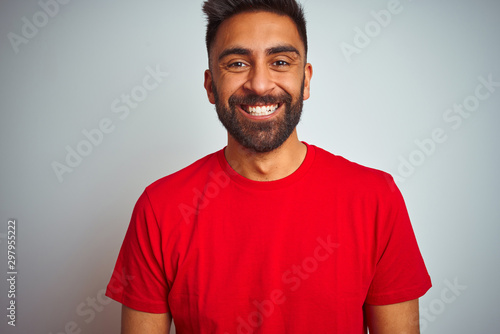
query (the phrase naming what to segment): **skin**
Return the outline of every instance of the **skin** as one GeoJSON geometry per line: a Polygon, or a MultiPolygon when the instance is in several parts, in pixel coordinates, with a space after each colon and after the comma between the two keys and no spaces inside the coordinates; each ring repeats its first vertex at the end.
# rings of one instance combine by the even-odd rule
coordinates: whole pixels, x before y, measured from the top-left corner
{"type": "MultiPolygon", "coordinates": [[[[212,84],[216,85],[220,100],[226,102],[233,93],[242,96],[250,94],[278,96],[284,92],[289,93],[296,101],[300,94],[301,84],[304,79],[303,99],[307,100],[310,95],[310,82],[312,75],[312,65],[306,62],[305,48],[294,23],[289,17],[266,12],[241,13],[223,22],[220,27],[210,54],[210,69],[205,72],[205,87],[209,101],[215,105],[215,100],[212,84]],[[299,52],[280,52],[269,54],[269,50],[275,50],[284,46],[289,49],[294,49],[299,52]],[[235,48],[247,50],[249,54],[230,53],[235,48]]],[[[281,179],[293,173],[302,164],[307,152],[306,146],[298,140],[296,128],[288,139],[276,150],[266,153],[252,152],[241,145],[229,134],[225,155],[232,168],[241,175],[254,181],[269,181],[281,179]]],[[[272,117],[279,117],[285,108],[281,108],[272,117]]]]}
{"type": "Polygon", "coordinates": [[[365,305],[365,315],[370,334],[420,334],[419,323],[419,303],[417,298],[406,302],[395,304],[379,306],[369,305],[365,305]]]}
{"type": "Polygon", "coordinates": [[[121,327],[121,334],[140,334],[144,333],[153,334],[165,334],[169,333],[172,319],[170,313],[156,314],[141,312],[130,308],[122,304],[121,327]]]}
{"type": "MultiPolygon", "coordinates": [[[[290,93],[296,103],[300,95],[301,85],[304,80],[303,100],[310,98],[310,81],[313,73],[311,64],[306,62],[305,47],[291,18],[266,12],[250,12],[236,15],[222,23],[217,33],[210,55],[210,69],[205,72],[204,86],[210,103],[216,104],[212,84],[216,86],[220,100],[228,106],[227,101],[234,94],[241,96],[248,94],[267,95],[277,96],[284,92],[290,93]]],[[[254,181],[271,181],[280,179],[290,175],[302,164],[307,152],[306,146],[298,140],[296,128],[288,139],[276,150],[266,153],[258,153],[242,147],[229,133],[225,156],[232,168],[241,175],[254,181]]],[[[371,334],[420,334],[418,320],[418,299],[402,303],[382,306],[365,305],[364,309],[366,321],[371,334]]],[[[153,314],[141,312],[122,306],[122,334],[148,333],[152,334],[169,333],[172,318],[170,314],[153,314]]],[[[279,117],[285,108],[279,108],[272,117],[279,117]]],[[[247,117],[242,109],[239,116],[247,117]]],[[[257,123],[266,119],[252,119],[257,123]]]]}

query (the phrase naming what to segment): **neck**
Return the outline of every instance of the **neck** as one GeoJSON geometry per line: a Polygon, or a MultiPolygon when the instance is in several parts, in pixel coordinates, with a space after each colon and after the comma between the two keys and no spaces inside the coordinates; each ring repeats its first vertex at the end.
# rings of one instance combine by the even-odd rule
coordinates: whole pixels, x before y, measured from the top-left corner
{"type": "Polygon", "coordinates": [[[307,149],[306,145],[299,141],[296,130],[296,128],[288,139],[278,148],[270,152],[264,153],[257,153],[242,146],[228,134],[228,144],[225,150],[225,157],[231,167],[239,174],[251,180],[258,181],[272,181],[281,179],[290,175],[298,169],[304,160],[307,153],[307,149]]]}

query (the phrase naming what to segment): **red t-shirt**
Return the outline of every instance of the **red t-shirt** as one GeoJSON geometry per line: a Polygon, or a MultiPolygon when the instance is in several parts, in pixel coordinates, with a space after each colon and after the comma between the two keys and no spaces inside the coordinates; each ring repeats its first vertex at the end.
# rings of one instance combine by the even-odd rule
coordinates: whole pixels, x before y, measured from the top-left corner
{"type": "Polygon", "coordinates": [[[432,285],[420,253],[401,194],[388,174],[356,164],[308,144],[308,151],[304,161],[296,172],[286,178],[269,182],[252,181],[236,173],[226,161],[223,150],[207,156],[191,165],[148,186],[137,202],[106,295],[136,310],[153,313],[171,312],[178,333],[288,333],[366,333],[363,315],[363,304],[384,305],[420,298],[432,285]]]}

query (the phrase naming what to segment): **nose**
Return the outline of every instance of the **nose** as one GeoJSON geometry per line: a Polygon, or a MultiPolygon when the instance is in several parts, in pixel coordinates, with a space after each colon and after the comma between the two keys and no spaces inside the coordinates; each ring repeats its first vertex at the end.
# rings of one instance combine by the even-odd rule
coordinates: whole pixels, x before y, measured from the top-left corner
{"type": "Polygon", "coordinates": [[[243,87],[247,90],[251,91],[258,95],[265,95],[270,93],[274,89],[275,85],[273,80],[272,75],[268,66],[258,64],[260,65],[254,65],[252,69],[249,71],[248,78],[246,82],[243,87]]]}

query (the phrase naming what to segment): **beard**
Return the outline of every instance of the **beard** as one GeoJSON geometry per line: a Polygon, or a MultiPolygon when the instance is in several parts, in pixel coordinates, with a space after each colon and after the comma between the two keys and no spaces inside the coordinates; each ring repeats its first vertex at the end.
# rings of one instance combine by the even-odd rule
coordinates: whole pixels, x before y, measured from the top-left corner
{"type": "Polygon", "coordinates": [[[304,79],[303,81],[298,100],[294,103],[291,95],[285,92],[277,96],[260,96],[253,94],[242,96],[233,95],[228,99],[228,108],[220,101],[219,96],[214,83],[212,85],[215,101],[215,105],[219,120],[223,125],[231,136],[241,145],[246,148],[258,153],[264,153],[272,151],[280,147],[290,136],[299,122],[301,117],[303,106],[303,99],[304,79]],[[244,117],[237,109],[238,105],[256,105],[259,104],[269,105],[274,104],[284,105],[285,109],[283,113],[274,119],[267,121],[253,121],[244,117]]]}

